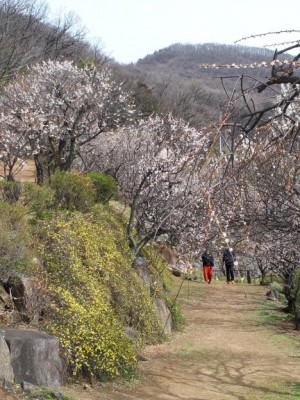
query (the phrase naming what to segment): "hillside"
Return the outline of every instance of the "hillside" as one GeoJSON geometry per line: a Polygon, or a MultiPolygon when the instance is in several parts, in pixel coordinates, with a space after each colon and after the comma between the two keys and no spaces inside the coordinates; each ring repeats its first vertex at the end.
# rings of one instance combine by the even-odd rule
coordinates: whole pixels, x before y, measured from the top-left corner
{"type": "MultiPolygon", "coordinates": [[[[273,59],[273,51],[259,48],[210,43],[196,45],[184,44],[175,44],[157,51],[133,64],[126,67],[127,71],[149,87],[154,95],[158,98],[160,107],[164,111],[170,111],[188,121],[194,126],[199,127],[211,122],[217,121],[227,102],[227,98],[220,77],[225,77],[224,82],[226,89],[230,95],[239,75],[244,74],[246,81],[246,86],[253,87],[257,81],[264,81],[270,73],[269,68],[262,68],[258,69],[246,68],[242,70],[235,70],[231,68],[207,69],[199,67],[203,64],[228,64],[237,63],[246,64],[273,59]]],[[[262,95],[258,99],[264,98],[262,95]]]]}
{"type": "MultiPolygon", "coordinates": [[[[192,78],[205,79],[209,77],[224,76],[232,75],[232,70],[223,69],[219,69],[217,75],[215,70],[202,69],[198,66],[202,64],[222,64],[241,63],[243,64],[271,59],[273,55],[273,51],[265,49],[249,47],[245,46],[220,44],[214,43],[207,43],[203,44],[192,45],[188,44],[175,44],[168,47],[157,51],[152,54],[147,56],[136,63],[136,68],[143,73],[147,72],[153,74],[155,69],[156,74],[160,75],[166,72],[171,75],[192,78]]],[[[245,70],[249,73],[249,68],[245,70]]]]}
{"type": "Polygon", "coordinates": [[[89,44],[85,38],[85,29],[80,25],[75,17],[70,14],[66,14],[57,20],[53,21],[47,8],[42,4],[31,0],[27,1],[20,1],[9,0],[0,2],[0,84],[4,83],[13,76],[27,67],[43,60],[61,60],[66,59],[75,61],[92,59],[96,63],[102,63],[105,59],[100,50],[89,44]]]}

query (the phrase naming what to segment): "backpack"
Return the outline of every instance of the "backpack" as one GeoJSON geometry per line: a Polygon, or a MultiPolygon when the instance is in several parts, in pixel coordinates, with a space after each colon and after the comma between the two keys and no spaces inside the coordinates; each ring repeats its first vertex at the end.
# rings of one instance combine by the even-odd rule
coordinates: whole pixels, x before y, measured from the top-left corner
{"type": "Polygon", "coordinates": [[[202,261],[206,264],[204,265],[214,266],[214,259],[212,255],[210,254],[204,253],[202,256],[202,261]]]}

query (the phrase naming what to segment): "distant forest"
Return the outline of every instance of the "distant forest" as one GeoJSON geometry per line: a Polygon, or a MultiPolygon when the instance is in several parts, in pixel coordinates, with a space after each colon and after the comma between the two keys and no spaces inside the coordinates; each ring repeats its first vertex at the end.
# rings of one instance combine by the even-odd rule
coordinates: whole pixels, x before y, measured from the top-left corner
{"type": "MultiPolygon", "coordinates": [[[[242,73],[249,82],[249,86],[253,87],[257,83],[264,81],[270,72],[268,67],[257,69],[246,68],[241,71],[227,68],[211,69],[200,68],[200,64],[228,64],[235,63],[244,64],[272,60],[273,52],[267,49],[252,47],[211,43],[193,45],[177,43],[148,55],[136,63],[121,67],[134,79],[138,81],[138,88],[144,88],[144,101],[149,104],[149,99],[151,95],[155,100],[152,105],[164,112],[171,112],[176,116],[183,118],[192,125],[198,128],[202,126],[218,120],[221,112],[228,101],[225,91],[231,92],[238,78],[242,73]],[[222,84],[220,77],[226,77],[222,84]]],[[[265,97],[259,96],[265,101],[265,97]]]]}

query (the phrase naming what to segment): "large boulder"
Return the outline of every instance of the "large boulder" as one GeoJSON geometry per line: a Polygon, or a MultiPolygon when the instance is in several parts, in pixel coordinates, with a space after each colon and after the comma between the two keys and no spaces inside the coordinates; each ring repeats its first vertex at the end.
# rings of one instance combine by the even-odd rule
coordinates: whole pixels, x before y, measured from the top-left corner
{"type": "Polygon", "coordinates": [[[155,298],[153,301],[154,308],[155,306],[156,313],[164,329],[166,335],[170,335],[172,330],[172,318],[171,313],[164,299],[155,298]]]}
{"type": "MultiPolygon", "coordinates": [[[[166,334],[170,336],[172,329],[172,319],[170,311],[165,300],[157,298],[154,298],[153,302],[156,313],[163,327],[166,334]]],[[[132,265],[138,275],[146,287],[150,295],[150,285],[149,270],[149,266],[148,262],[145,258],[141,257],[136,257],[132,265]]],[[[162,286],[162,281],[161,284],[162,286]]]]}
{"type": "Polygon", "coordinates": [[[0,333],[0,377],[1,381],[6,380],[10,382],[14,381],[14,376],[13,369],[11,363],[10,354],[8,346],[3,336],[3,334],[1,335],[0,333]]]}
{"type": "Polygon", "coordinates": [[[148,262],[145,258],[141,257],[136,257],[133,262],[132,265],[132,266],[146,287],[148,292],[149,293],[150,293],[150,289],[149,270],[149,266],[148,262]]]}
{"type": "Polygon", "coordinates": [[[53,388],[60,388],[64,381],[64,363],[59,354],[59,343],[56,338],[43,332],[37,331],[6,328],[4,331],[4,337],[10,350],[11,358],[11,362],[16,382],[20,383],[24,381],[34,385],[53,388]]]}

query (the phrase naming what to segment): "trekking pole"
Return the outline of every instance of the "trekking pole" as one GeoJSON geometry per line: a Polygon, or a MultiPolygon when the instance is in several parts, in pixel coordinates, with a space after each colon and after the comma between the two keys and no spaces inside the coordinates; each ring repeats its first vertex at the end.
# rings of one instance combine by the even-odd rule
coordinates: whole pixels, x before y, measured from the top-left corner
{"type": "Polygon", "coordinates": [[[247,294],[245,289],[245,285],[243,285],[244,294],[246,299],[247,299],[247,294]]]}
{"type": "Polygon", "coordinates": [[[176,301],[178,297],[182,287],[185,279],[184,280],[184,276],[182,280],[179,288],[174,299],[174,301],[176,301]]]}

